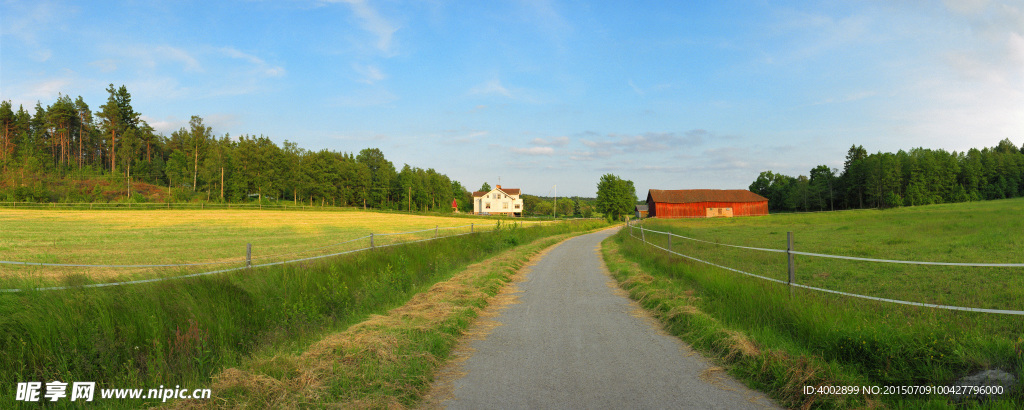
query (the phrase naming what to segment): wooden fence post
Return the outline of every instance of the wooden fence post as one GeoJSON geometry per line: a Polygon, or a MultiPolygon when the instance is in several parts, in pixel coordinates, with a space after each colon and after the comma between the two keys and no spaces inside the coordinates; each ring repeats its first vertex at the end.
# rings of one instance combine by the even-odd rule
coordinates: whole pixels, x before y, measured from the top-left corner
{"type": "Polygon", "coordinates": [[[470,233],[473,233],[474,231],[474,225],[472,222],[471,225],[470,233]]]}
{"type": "Polygon", "coordinates": [[[667,240],[667,249],[670,253],[672,250],[672,245],[671,234],[667,233],[666,232],[667,240]]]}
{"type": "Polygon", "coordinates": [[[437,224],[435,227],[435,234],[434,238],[437,238],[438,236],[439,229],[437,224]]]}
{"type": "Polygon", "coordinates": [[[247,269],[251,268],[251,256],[252,244],[248,242],[247,246],[246,259],[246,267],[247,269]]]}
{"type": "Polygon", "coordinates": [[[370,236],[370,241],[371,249],[375,248],[374,239],[374,235],[371,231],[370,236]]]}
{"type": "Polygon", "coordinates": [[[794,255],[790,252],[792,252],[794,247],[794,243],[793,232],[787,232],[787,246],[788,268],[788,283],[790,286],[790,291],[792,295],[792,285],[795,284],[795,272],[794,255]]]}

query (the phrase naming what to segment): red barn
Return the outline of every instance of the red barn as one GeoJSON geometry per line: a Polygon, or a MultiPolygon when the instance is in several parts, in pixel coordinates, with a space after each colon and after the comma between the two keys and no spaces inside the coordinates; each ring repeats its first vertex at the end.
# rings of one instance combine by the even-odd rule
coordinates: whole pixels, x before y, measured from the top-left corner
{"type": "Polygon", "coordinates": [[[714,217],[750,216],[761,215],[768,215],[768,199],[747,190],[722,190],[708,189],[686,190],[662,190],[650,189],[647,198],[648,216],[660,218],[714,217]]]}

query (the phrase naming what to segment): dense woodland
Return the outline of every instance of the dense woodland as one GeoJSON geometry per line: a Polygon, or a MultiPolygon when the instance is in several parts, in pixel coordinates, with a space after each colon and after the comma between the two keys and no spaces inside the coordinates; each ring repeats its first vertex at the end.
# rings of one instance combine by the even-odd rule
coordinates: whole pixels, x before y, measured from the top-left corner
{"type": "Polygon", "coordinates": [[[463,212],[472,209],[470,193],[459,183],[432,169],[422,169],[406,165],[399,170],[376,148],[365,148],[357,154],[329,151],[309,151],[287,141],[280,147],[264,136],[216,137],[200,116],[193,116],[188,126],[166,136],[156,133],[133,108],[128,90],[110,85],[108,101],[95,112],[79,97],[74,100],[63,94],[47,108],[37,103],[32,113],[20,106],[15,112],[10,101],[0,102],[0,200],[53,202],[134,201],[189,201],[200,200],[233,202],[263,200],[323,205],[371,207],[381,209],[404,209],[450,211],[452,199],[457,199],[463,212]],[[81,189],[82,181],[107,181],[90,189],[81,189]]]}
{"type": "Polygon", "coordinates": [[[750,185],[749,189],[769,199],[769,206],[772,211],[815,211],[839,209],[880,208],[1011,198],[1024,196],[1024,147],[1017,147],[1007,138],[993,148],[975,149],[960,153],[920,148],[894,153],[880,153],[870,154],[861,146],[854,145],[849,149],[842,171],[822,165],[810,170],[809,176],[802,175],[795,177],[765,171],[750,185]]]}

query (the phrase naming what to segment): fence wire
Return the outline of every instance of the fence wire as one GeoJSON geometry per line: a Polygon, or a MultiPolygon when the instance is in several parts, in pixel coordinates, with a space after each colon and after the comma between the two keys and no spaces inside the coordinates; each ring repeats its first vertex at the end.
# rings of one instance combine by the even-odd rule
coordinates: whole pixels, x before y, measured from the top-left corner
{"type": "Polygon", "coordinates": [[[975,267],[1024,267],[1024,264],[963,263],[926,262],[916,261],[903,261],[853,257],[773,249],[749,247],[706,241],[674,234],[667,232],[651,230],[634,224],[630,224],[630,236],[641,240],[645,244],[672,254],[719,268],[768,281],[810,290],[876,301],[929,308],[982,313],[1014,315],[1024,315],[1024,311],[1018,310],[990,309],[934,304],[899,300],[844,292],[794,283],[767,277],[724,266],[676,252],[647,241],[645,236],[637,237],[634,233],[634,228],[641,230],[641,234],[648,232],[667,235],[690,240],[717,245],[760,251],[788,253],[788,254],[860,261],[886,263],[896,263],[916,265],[958,266],[975,267]]]}

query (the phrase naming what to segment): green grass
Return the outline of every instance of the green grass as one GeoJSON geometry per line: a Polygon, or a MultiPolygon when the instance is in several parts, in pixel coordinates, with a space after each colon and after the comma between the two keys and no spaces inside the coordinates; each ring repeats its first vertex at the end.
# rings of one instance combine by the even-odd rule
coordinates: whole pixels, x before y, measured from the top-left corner
{"type": "MultiPolygon", "coordinates": [[[[450,276],[472,262],[540,237],[590,229],[594,224],[560,224],[528,228],[506,228],[501,231],[393,247],[317,261],[194,278],[120,287],[0,294],[0,375],[0,407],[11,408],[16,384],[20,381],[95,381],[103,388],[154,388],[159,385],[207,388],[212,374],[263,350],[301,351],[327,333],[339,331],[372,315],[402,304],[413,295],[450,276]]],[[[141,406],[144,402],[104,402],[105,405],[141,406]]]]}
{"type": "MultiPolygon", "coordinates": [[[[794,250],[815,253],[881,259],[917,261],[967,263],[1024,263],[1024,217],[1024,199],[902,208],[882,211],[865,210],[809,214],[786,214],[747,218],[678,220],[646,220],[643,225],[649,229],[669,232],[711,242],[765,248],[786,249],[786,232],[794,232],[794,250]]],[[[796,283],[838,291],[906,301],[988,309],[1024,310],[1024,268],[927,266],[854,261],[802,256],[795,256],[796,283]]],[[[721,265],[780,280],[788,280],[786,254],[753,251],[673,238],[674,251],[721,265]]],[[[961,324],[957,327],[1016,338],[1024,330],[1019,316],[994,315],[990,320],[961,324]]],[[[665,235],[646,233],[647,240],[664,247],[668,241],[665,235]]]]}
{"type": "MultiPolygon", "coordinates": [[[[998,368],[1019,375],[1024,374],[1021,353],[1024,342],[1024,320],[1018,316],[957,312],[882,303],[798,289],[792,293],[784,286],[665,254],[631,237],[626,229],[605,244],[616,254],[605,253],[612,271],[628,290],[661,318],[669,330],[728,364],[731,372],[788,406],[861,407],[880,401],[896,407],[948,406],[944,397],[808,397],[799,390],[804,385],[948,385],[961,377],[981,369],[998,368]]],[[[786,231],[796,232],[796,250],[876,258],[934,261],[1008,263],[1020,262],[1021,200],[896,209],[707,220],[646,221],[648,227],[715,242],[784,249],[786,231]]],[[[995,268],[909,268],[905,266],[839,261],[816,262],[806,257],[797,257],[797,281],[812,286],[913,301],[938,302],[962,306],[1022,309],[1021,271],[995,273],[995,268]]],[[[786,276],[785,256],[675,240],[673,250],[730,267],[784,280],[786,276]]],[[[1022,397],[1020,389],[1009,396],[1011,406],[1022,397]]],[[[648,241],[665,244],[665,236],[647,236],[648,241]]]]}

